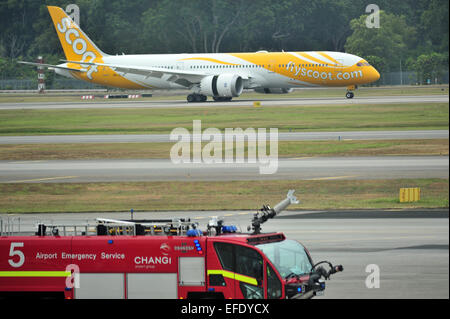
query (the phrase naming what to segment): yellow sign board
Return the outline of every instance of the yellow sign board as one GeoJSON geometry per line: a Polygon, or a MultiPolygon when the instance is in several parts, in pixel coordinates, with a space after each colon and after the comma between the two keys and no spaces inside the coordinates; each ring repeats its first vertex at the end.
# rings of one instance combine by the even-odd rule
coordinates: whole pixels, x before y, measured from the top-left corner
{"type": "Polygon", "coordinates": [[[400,188],[399,196],[399,200],[401,203],[404,202],[415,202],[420,201],[420,188],[416,188],[400,188]]]}
{"type": "Polygon", "coordinates": [[[254,101],[253,104],[254,107],[261,107],[261,102],[257,101],[254,101]]]}

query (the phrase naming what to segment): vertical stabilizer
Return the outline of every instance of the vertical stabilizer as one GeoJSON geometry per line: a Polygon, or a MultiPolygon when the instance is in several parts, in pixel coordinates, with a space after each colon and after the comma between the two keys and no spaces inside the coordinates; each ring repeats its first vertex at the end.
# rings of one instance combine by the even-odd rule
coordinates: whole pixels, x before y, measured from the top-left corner
{"type": "Polygon", "coordinates": [[[62,8],[51,6],[47,6],[52,19],[67,60],[72,61],[99,62],[103,62],[103,57],[107,55],[100,50],[79,27],[67,14],[62,8]]]}

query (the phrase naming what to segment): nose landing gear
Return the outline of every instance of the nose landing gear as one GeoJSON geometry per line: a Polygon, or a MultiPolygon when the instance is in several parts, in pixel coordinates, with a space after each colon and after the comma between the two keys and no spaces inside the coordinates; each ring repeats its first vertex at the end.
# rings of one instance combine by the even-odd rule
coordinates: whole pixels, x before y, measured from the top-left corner
{"type": "Polygon", "coordinates": [[[353,91],[357,89],[358,88],[357,85],[351,85],[347,87],[346,97],[347,99],[351,99],[355,96],[354,95],[353,91]]]}

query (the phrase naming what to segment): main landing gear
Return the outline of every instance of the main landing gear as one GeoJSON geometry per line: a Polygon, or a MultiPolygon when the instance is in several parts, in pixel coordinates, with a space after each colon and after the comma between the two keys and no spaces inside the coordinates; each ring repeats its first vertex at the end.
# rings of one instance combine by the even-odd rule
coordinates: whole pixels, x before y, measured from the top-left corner
{"type": "Polygon", "coordinates": [[[191,103],[192,102],[206,102],[207,100],[207,96],[205,95],[199,94],[193,93],[195,94],[189,94],[187,97],[187,102],[191,103]]]}
{"type": "Polygon", "coordinates": [[[213,100],[216,102],[228,102],[232,100],[232,97],[213,97],[213,100]]]}
{"type": "MultiPolygon", "coordinates": [[[[207,100],[207,96],[202,94],[192,93],[187,96],[187,102],[191,103],[194,102],[206,102],[207,100]]],[[[228,102],[232,100],[232,97],[224,97],[214,96],[213,99],[216,102],[228,102]]]]}

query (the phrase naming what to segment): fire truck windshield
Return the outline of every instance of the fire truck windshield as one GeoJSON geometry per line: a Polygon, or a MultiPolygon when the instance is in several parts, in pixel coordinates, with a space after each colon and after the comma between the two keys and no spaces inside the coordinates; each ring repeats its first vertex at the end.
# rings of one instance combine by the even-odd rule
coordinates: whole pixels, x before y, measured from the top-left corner
{"type": "Polygon", "coordinates": [[[283,241],[257,245],[258,248],[266,255],[276,268],[282,277],[284,278],[289,275],[293,274],[298,275],[306,274],[311,272],[312,266],[311,261],[303,246],[295,240],[285,240],[283,241]]]}

